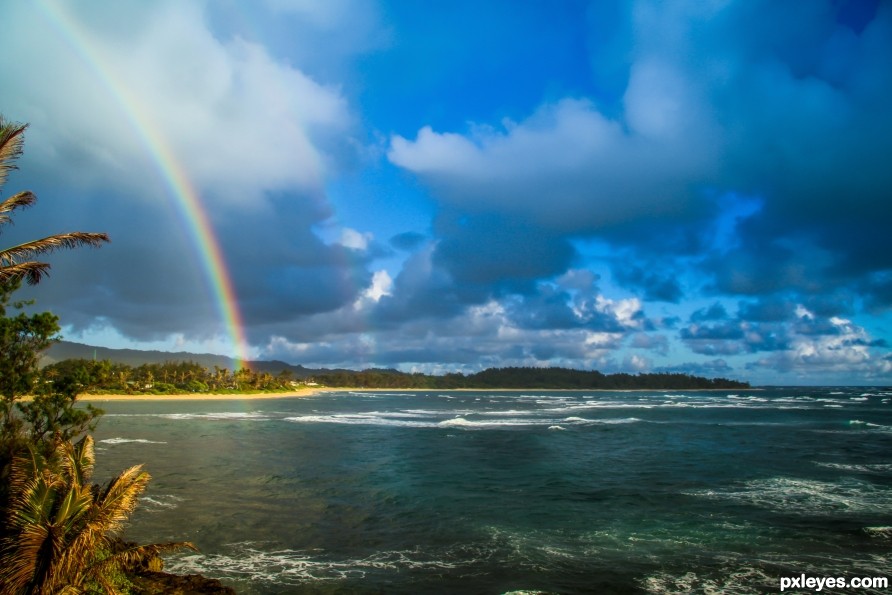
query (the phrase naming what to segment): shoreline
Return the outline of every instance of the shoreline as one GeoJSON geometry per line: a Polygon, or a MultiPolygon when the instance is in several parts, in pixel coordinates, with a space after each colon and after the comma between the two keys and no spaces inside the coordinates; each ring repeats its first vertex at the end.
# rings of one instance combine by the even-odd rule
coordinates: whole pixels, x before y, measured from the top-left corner
{"type": "Polygon", "coordinates": [[[325,387],[292,390],[284,392],[258,393],[190,393],[165,395],[161,394],[88,394],[78,395],[77,401],[110,401],[200,401],[223,400],[256,400],[290,398],[314,396],[326,392],[346,390],[351,389],[333,389],[325,387]]]}
{"type": "Polygon", "coordinates": [[[733,390],[762,390],[757,387],[741,389],[566,389],[532,388],[468,388],[446,389],[412,388],[373,388],[351,387],[315,387],[282,392],[260,393],[190,393],[165,395],[153,394],[84,394],[77,397],[78,401],[102,402],[135,401],[212,401],[263,400],[317,396],[325,393],[338,392],[402,392],[406,393],[439,391],[452,392],[476,392],[483,391],[500,392],[537,391],[560,392],[637,392],[641,391],[668,392],[684,391],[693,392],[721,392],[733,390]]]}

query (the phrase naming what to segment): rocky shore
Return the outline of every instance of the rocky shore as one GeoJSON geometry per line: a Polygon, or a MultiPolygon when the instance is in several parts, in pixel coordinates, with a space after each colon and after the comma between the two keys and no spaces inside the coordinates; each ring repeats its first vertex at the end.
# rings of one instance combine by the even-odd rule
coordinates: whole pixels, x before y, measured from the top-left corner
{"type": "MultiPolygon", "coordinates": [[[[131,592],[135,595],[237,595],[235,590],[222,584],[219,580],[205,577],[199,574],[179,575],[163,572],[164,561],[160,556],[153,556],[125,570],[131,583],[131,592]]],[[[121,544],[135,546],[136,544],[121,544]]]]}
{"type": "Polygon", "coordinates": [[[222,595],[236,595],[236,591],[230,587],[225,586],[218,580],[195,574],[187,575],[177,575],[160,572],[145,571],[139,574],[129,577],[133,585],[131,592],[137,595],[203,595],[207,594],[222,595]]]}

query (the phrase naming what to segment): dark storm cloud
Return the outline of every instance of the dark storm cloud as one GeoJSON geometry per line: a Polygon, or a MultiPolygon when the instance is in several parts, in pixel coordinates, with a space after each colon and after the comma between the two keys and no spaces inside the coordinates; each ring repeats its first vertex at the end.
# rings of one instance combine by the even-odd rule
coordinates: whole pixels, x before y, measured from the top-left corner
{"type": "Polygon", "coordinates": [[[428,239],[422,234],[414,232],[406,232],[393,236],[390,240],[390,245],[399,250],[410,252],[414,251],[419,248],[428,239]]]}
{"type": "MultiPolygon", "coordinates": [[[[641,2],[634,12],[627,40],[612,34],[604,56],[628,56],[611,70],[594,55],[593,62],[609,88],[625,83],[619,112],[590,102],[568,99],[543,106],[526,120],[496,128],[478,127],[465,135],[422,128],[414,140],[393,137],[390,160],[427,180],[444,204],[472,212],[490,208],[527,222],[531,233],[571,232],[601,238],[630,249],[633,257],[612,267],[617,281],[649,299],[677,302],[683,291],[676,277],[658,271],[674,258],[701,252],[700,270],[720,293],[759,296],[783,291],[816,294],[839,282],[852,282],[892,267],[892,236],[882,232],[892,217],[888,197],[892,187],[892,172],[882,156],[892,154],[892,113],[885,107],[892,88],[892,8],[886,3],[860,10],[828,2],[788,5],[766,2],[740,2],[717,6],[641,2]],[[744,192],[762,198],[762,209],[735,220],[727,237],[709,239],[695,234],[723,215],[711,198],[715,193],[744,192]],[[659,246],[663,261],[655,263],[649,255],[659,246]],[[686,237],[692,241],[669,244],[670,237],[686,237]]],[[[495,262],[483,252],[480,279],[494,278],[516,264],[495,262]]],[[[594,28],[607,29],[606,21],[625,13],[606,8],[594,14],[594,28]]],[[[541,272],[528,263],[529,271],[545,276],[559,263],[542,254],[541,272]]],[[[463,235],[461,230],[447,227],[437,230],[447,245],[463,235]]],[[[873,305],[887,298],[881,287],[866,283],[873,305]]]]}
{"type": "Polygon", "coordinates": [[[564,273],[572,263],[576,254],[575,250],[567,238],[541,228],[532,223],[495,214],[480,214],[472,215],[456,213],[442,214],[435,223],[435,231],[441,238],[437,245],[433,256],[435,264],[446,270],[457,284],[472,286],[491,286],[497,290],[502,287],[523,291],[533,280],[552,277],[564,273]]]}
{"type": "Polygon", "coordinates": [[[645,300],[678,303],[683,296],[682,288],[677,277],[662,269],[661,264],[652,264],[643,266],[628,262],[615,264],[611,269],[614,279],[624,287],[637,290],[645,300]]]}
{"type": "Polygon", "coordinates": [[[700,309],[691,314],[690,318],[691,322],[697,322],[727,320],[728,314],[723,304],[717,302],[706,308],[700,309]]]}
{"type": "Polygon", "coordinates": [[[782,297],[775,297],[771,298],[764,298],[758,301],[752,302],[741,302],[739,305],[739,310],[738,314],[741,319],[756,322],[780,322],[792,319],[794,316],[796,304],[788,298],[782,297]]]}

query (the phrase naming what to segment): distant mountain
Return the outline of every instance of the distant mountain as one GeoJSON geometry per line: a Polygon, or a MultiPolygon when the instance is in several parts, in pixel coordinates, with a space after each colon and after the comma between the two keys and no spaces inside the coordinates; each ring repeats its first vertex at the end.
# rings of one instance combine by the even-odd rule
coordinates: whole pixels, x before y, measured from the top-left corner
{"type": "MultiPolygon", "coordinates": [[[[212,354],[199,354],[184,352],[168,352],[153,350],[149,351],[130,349],[117,349],[91,346],[67,341],[61,341],[48,348],[39,365],[44,366],[70,359],[86,359],[107,360],[135,367],[145,364],[158,364],[185,361],[196,363],[208,369],[218,367],[233,370],[237,364],[233,358],[212,354]]],[[[335,371],[324,369],[311,369],[298,365],[293,365],[280,361],[249,361],[248,366],[255,371],[276,374],[287,369],[297,378],[307,377],[324,372],[335,371]]]]}

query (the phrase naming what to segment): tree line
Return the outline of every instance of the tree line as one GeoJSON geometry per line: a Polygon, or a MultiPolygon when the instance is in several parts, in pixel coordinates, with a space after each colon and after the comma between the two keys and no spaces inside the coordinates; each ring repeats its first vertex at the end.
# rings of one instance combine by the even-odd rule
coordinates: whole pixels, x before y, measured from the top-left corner
{"type": "Polygon", "coordinates": [[[748,388],[750,383],[720,378],[707,378],[678,373],[613,374],[556,367],[518,367],[490,368],[473,374],[451,373],[436,375],[402,372],[394,369],[336,370],[318,372],[312,376],[299,379],[289,370],[285,369],[276,374],[244,368],[234,371],[215,366],[211,369],[190,361],[174,361],[157,364],[144,364],[136,367],[104,360],[69,359],[47,366],[40,372],[43,385],[53,385],[59,390],[75,390],[79,392],[127,394],[229,393],[236,392],[278,392],[308,386],[406,389],[579,389],[615,390],[654,389],[731,389],[748,388]]]}
{"type": "Polygon", "coordinates": [[[288,369],[276,375],[244,368],[233,371],[217,366],[210,369],[192,361],[174,361],[133,366],[108,360],[67,359],[44,367],[40,374],[40,383],[63,389],[72,389],[82,393],[105,394],[168,394],[201,393],[268,392],[291,390],[300,385],[288,369]]]}
{"type": "Polygon", "coordinates": [[[340,370],[317,375],[313,378],[321,385],[334,387],[385,388],[477,389],[524,389],[528,388],[549,389],[608,390],[689,389],[727,389],[750,388],[750,383],[720,378],[707,378],[678,373],[651,373],[631,375],[626,373],[606,374],[592,370],[582,370],[557,367],[506,367],[502,368],[489,368],[473,374],[451,373],[440,375],[427,375],[419,373],[406,373],[389,369],[372,369],[355,372],[340,370]]]}

